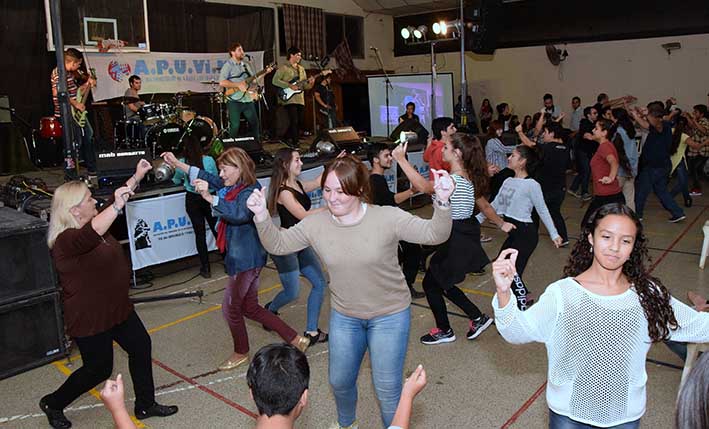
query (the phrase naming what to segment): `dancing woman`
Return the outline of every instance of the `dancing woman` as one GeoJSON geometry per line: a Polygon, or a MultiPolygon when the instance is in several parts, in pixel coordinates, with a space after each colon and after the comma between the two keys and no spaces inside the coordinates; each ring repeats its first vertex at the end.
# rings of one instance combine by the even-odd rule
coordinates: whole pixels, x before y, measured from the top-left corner
{"type": "Polygon", "coordinates": [[[320,256],[330,275],[331,303],[329,349],[329,379],[336,401],[339,426],[343,428],[356,425],[357,379],[364,354],[369,350],[374,388],[380,404],[381,417],[385,427],[390,425],[400,398],[403,368],[409,338],[411,297],[397,258],[399,240],[423,244],[440,244],[450,235],[451,223],[449,198],[454,188],[447,173],[434,170],[436,197],[432,219],[426,221],[396,207],[385,207],[368,204],[369,174],[365,165],[357,158],[349,155],[335,160],[326,166],[321,183],[327,210],[307,217],[289,229],[279,229],[271,222],[264,194],[259,190],[254,191],[248,201],[262,244],[272,254],[290,254],[311,246],[320,256]]]}
{"type": "Polygon", "coordinates": [[[540,342],[545,344],[548,356],[547,402],[550,409],[550,429],[595,427],[637,429],[646,406],[646,358],[652,343],[670,339],[676,341],[709,342],[709,314],[699,312],[673,298],[660,280],[651,276],[646,264],[649,260],[647,244],[642,225],[633,211],[618,202],[601,206],[583,226],[582,237],[573,248],[567,265],[564,269],[565,278],[549,285],[537,304],[524,312],[519,311],[511,298],[510,283],[516,275],[515,262],[518,252],[513,249],[504,250],[493,264],[493,275],[497,291],[492,303],[498,331],[510,344],[540,342]]]}
{"type": "Polygon", "coordinates": [[[266,261],[266,254],[258,238],[253,221],[253,214],[246,208],[246,201],[250,195],[262,187],[256,179],[254,163],[244,150],[237,148],[229,148],[222,153],[217,160],[219,168],[219,176],[180,161],[169,151],[161,155],[167,163],[187,174],[196,190],[211,206],[214,214],[219,220],[217,231],[217,245],[221,251],[226,253],[225,262],[229,278],[223,300],[222,312],[231,332],[234,350],[233,354],[217,368],[223,371],[230,370],[249,362],[249,344],[244,317],[254,320],[277,332],[281,338],[304,351],[310,343],[308,339],[299,335],[279,318],[259,305],[257,296],[260,272],[266,261]],[[210,194],[209,187],[218,189],[217,196],[210,194]]]}
{"type": "Polygon", "coordinates": [[[80,181],[68,182],[57,188],[52,199],[51,216],[47,241],[62,290],[64,317],[67,334],[73,338],[81,353],[82,367],[72,373],[59,389],[41,399],[40,406],[53,428],[70,428],[73,424],[64,416],[63,409],[83,394],[111,376],[113,365],[113,341],[127,352],[130,372],[135,392],[135,416],[139,419],[176,414],[178,406],[165,406],[155,402],[154,383],[152,370],[151,339],[129,298],[131,268],[121,245],[108,231],[142,179],[152,167],[148,161],[140,160],[132,177],[114,193],[115,201],[99,214],[96,208],[96,202],[86,184],[80,181]]]}
{"type": "MultiPolygon", "coordinates": [[[[310,281],[312,288],[308,298],[306,330],[304,334],[310,341],[310,345],[327,341],[329,335],[318,328],[319,316],[327,283],[318,258],[311,246],[297,252],[286,255],[270,255],[278,271],[283,288],[272,301],[266,304],[265,308],[278,315],[278,310],[298,297],[301,273],[310,281]]],[[[300,182],[297,178],[301,173],[303,163],[298,152],[288,148],[283,148],[276,153],[271,177],[268,200],[268,208],[271,215],[278,214],[282,228],[289,229],[306,217],[327,209],[323,208],[311,209],[311,201],[307,193],[320,188],[320,177],[308,182],[300,182]]]]}

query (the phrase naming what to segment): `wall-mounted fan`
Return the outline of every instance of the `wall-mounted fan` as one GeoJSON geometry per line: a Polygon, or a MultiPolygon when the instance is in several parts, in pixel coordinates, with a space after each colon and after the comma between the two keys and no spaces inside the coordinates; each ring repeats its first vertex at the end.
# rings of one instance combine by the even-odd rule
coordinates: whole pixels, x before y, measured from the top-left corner
{"type": "Polygon", "coordinates": [[[568,53],[566,49],[562,50],[557,48],[553,45],[546,45],[546,52],[549,60],[553,65],[557,66],[568,57],[568,53]]]}

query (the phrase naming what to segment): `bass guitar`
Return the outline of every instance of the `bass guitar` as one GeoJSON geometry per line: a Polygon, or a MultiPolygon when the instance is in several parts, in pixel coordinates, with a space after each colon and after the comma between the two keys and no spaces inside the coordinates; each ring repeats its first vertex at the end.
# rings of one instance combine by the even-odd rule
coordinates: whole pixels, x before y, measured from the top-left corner
{"type": "MultiPolygon", "coordinates": [[[[241,86],[233,88],[226,88],[224,94],[228,99],[235,101],[241,101],[248,97],[253,101],[259,100],[261,93],[258,89],[257,80],[263,76],[269,73],[278,65],[275,61],[254,75],[249,77],[238,83],[241,86]]],[[[240,78],[249,73],[245,71],[235,78],[240,78]]]]}
{"type": "MultiPolygon", "coordinates": [[[[86,125],[88,114],[88,110],[81,111],[77,109],[72,105],[71,108],[73,120],[82,128],[86,125]]],[[[91,90],[91,85],[86,83],[85,93],[80,85],[77,91],[76,100],[80,103],[85,105],[86,100],[91,90]]],[[[91,79],[96,80],[96,76],[95,69],[91,68],[89,70],[91,79]]],[[[88,81],[89,77],[86,77],[87,82],[88,81]]],[[[82,75],[80,71],[80,75],[82,75]]]]}
{"type": "Polygon", "coordinates": [[[278,91],[278,96],[280,100],[284,102],[290,100],[294,95],[299,94],[303,92],[303,87],[307,81],[311,78],[316,78],[320,76],[326,76],[332,73],[332,70],[326,69],[328,70],[324,70],[318,74],[302,80],[298,80],[298,76],[294,78],[288,83],[298,88],[299,89],[294,90],[289,87],[285,88],[280,88],[278,91]]]}

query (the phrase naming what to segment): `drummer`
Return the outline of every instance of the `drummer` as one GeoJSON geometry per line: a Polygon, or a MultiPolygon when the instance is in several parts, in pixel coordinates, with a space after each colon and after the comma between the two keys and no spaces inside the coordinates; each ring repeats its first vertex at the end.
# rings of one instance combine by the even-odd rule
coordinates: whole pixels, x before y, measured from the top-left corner
{"type": "Polygon", "coordinates": [[[140,135],[136,137],[141,139],[145,136],[145,128],[140,121],[138,112],[145,104],[145,102],[141,101],[138,93],[141,89],[142,83],[141,78],[137,75],[133,75],[128,78],[129,85],[124,94],[124,101],[123,106],[125,119],[128,121],[134,121],[139,123],[138,127],[140,135]],[[139,99],[137,101],[129,103],[127,102],[134,99],[139,99]]]}

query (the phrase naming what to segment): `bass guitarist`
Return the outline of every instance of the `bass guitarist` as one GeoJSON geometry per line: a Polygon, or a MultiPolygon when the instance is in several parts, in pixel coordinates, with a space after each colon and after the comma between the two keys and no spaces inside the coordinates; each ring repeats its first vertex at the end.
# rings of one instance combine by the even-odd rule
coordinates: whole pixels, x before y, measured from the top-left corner
{"type": "Polygon", "coordinates": [[[257,98],[251,96],[246,80],[254,75],[254,71],[251,65],[243,59],[246,55],[242,46],[240,43],[235,43],[228,48],[230,59],[225,63],[221,69],[219,79],[219,85],[225,89],[227,93],[232,93],[227,95],[230,126],[229,132],[231,137],[238,137],[241,115],[243,114],[249,125],[250,131],[249,135],[254,137],[260,144],[260,125],[256,103],[257,98]]]}
{"type": "MultiPolygon", "coordinates": [[[[73,116],[77,117],[76,112],[86,112],[85,102],[91,87],[95,87],[97,81],[82,70],[83,54],[75,48],[68,48],[64,53],[64,61],[66,72],[67,91],[72,110],[73,116]],[[82,94],[81,100],[76,97],[78,93],[82,94]]],[[[93,143],[93,129],[88,120],[83,120],[81,126],[76,120],[72,120],[74,143],[81,151],[89,176],[96,176],[96,162],[95,149],[93,143]]],[[[57,87],[59,79],[58,69],[54,68],[51,74],[51,83],[55,117],[61,118],[57,87]]]]}
{"type": "Polygon", "coordinates": [[[305,105],[303,90],[308,90],[312,88],[315,80],[314,77],[307,78],[305,69],[299,64],[302,58],[302,54],[301,50],[295,47],[290,47],[287,52],[287,63],[280,67],[273,76],[272,82],[274,86],[281,88],[289,88],[294,91],[299,91],[287,100],[279,99],[279,102],[287,112],[288,118],[288,128],[286,133],[287,143],[291,148],[299,148],[299,126],[305,105]],[[297,86],[295,82],[303,82],[297,86]]]}

